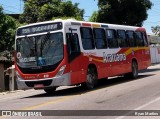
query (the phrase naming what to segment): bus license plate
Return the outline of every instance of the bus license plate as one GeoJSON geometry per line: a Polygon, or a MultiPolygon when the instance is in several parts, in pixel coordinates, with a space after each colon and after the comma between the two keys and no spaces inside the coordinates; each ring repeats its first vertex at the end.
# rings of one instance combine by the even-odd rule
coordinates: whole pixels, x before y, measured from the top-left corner
{"type": "Polygon", "coordinates": [[[45,86],[42,84],[36,84],[35,83],[34,88],[38,89],[39,88],[43,88],[45,86]]]}

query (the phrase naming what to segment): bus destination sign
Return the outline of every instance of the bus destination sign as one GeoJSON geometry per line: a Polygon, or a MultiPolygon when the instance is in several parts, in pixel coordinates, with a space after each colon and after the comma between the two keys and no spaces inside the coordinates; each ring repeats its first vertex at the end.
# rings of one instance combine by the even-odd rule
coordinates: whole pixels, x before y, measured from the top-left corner
{"type": "Polygon", "coordinates": [[[57,22],[57,23],[42,24],[40,25],[28,26],[23,28],[19,28],[17,31],[17,36],[19,36],[33,34],[45,32],[48,32],[62,29],[62,23],[61,22],[57,22]]]}

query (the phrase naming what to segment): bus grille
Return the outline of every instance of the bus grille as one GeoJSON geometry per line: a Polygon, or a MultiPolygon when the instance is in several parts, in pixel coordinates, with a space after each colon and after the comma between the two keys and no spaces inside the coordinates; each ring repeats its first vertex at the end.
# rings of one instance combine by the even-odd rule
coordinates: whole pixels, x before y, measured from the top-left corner
{"type": "Polygon", "coordinates": [[[44,84],[42,85],[47,86],[51,85],[52,81],[53,80],[47,80],[43,81],[28,81],[24,83],[29,87],[34,87],[35,84],[44,84]]]}

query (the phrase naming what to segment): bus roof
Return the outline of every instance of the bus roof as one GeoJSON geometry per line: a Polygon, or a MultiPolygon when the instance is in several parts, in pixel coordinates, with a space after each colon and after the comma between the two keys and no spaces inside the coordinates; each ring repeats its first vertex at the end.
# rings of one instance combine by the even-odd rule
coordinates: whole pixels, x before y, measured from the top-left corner
{"type": "Polygon", "coordinates": [[[18,29],[21,28],[32,26],[37,25],[46,24],[58,22],[62,22],[63,24],[74,25],[78,25],[88,27],[95,27],[100,28],[98,27],[108,28],[109,30],[109,28],[113,29],[111,28],[118,29],[133,30],[137,30],[137,29],[141,31],[146,31],[145,28],[141,27],[134,26],[124,25],[113,24],[103,23],[94,22],[80,21],[73,19],[61,20],[63,19],[54,19],[56,20],[48,21],[47,21],[35,23],[30,24],[19,27],[18,29]]]}

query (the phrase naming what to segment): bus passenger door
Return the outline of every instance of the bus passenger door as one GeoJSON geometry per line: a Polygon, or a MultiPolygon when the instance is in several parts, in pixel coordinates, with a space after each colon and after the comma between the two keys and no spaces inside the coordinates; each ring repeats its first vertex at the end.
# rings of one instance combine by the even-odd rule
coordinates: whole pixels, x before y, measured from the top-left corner
{"type": "Polygon", "coordinates": [[[81,60],[80,56],[81,57],[80,47],[79,45],[79,41],[78,34],[75,32],[70,32],[72,33],[67,33],[66,36],[67,40],[68,56],[68,60],[70,67],[70,72],[71,84],[74,85],[72,84],[76,84],[80,83],[80,79],[82,74],[81,69],[82,66],[80,64],[81,60]]]}

